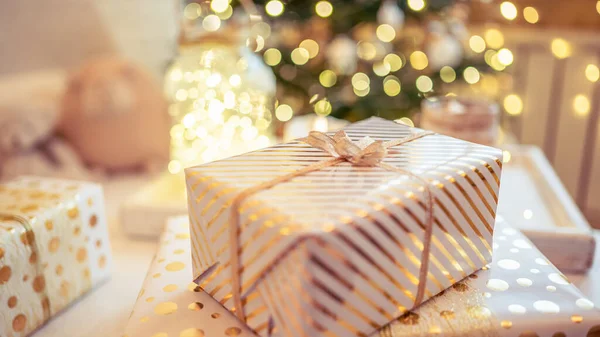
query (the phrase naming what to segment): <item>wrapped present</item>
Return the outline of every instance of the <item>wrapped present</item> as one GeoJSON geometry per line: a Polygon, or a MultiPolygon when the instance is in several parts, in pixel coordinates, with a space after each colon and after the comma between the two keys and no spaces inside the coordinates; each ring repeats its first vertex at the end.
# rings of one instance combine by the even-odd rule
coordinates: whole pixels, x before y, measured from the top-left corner
{"type": "MultiPolygon", "coordinates": [[[[510,227],[500,219],[496,224],[494,260],[488,267],[471,275],[372,335],[374,337],[424,337],[429,336],[452,337],[504,337],[558,337],[562,336],[585,337],[596,337],[600,331],[600,312],[591,301],[587,299],[519,232],[510,227]]],[[[149,271],[124,333],[124,337],[173,337],[195,337],[256,336],[246,326],[194,283],[188,281],[192,275],[191,246],[188,238],[188,218],[178,217],[170,220],[162,237],[159,249],[149,271]]],[[[301,318],[290,312],[283,319],[295,320],[301,318]]]]}
{"type": "Polygon", "coordinates": [[[323,336],[325,331],[331,331],[337,336],[367,335],[419,304],[479,269],[491,260],[491,244],[502,162],[500,150],[447,137],[378,118],[372,118],[352,125],[332,136],[312,131],[307,138],[199,166],[186,169],[194,276],[203,289],[250,326],[259,335],[267,337],[275,326],[287,336],[323,336]],[[283,318],[290,314],[313,318],[300,322],[283,318]]]}
{"type": "Polygon", "coordinates": [[[42,178],[24,177],[0,185],[0,335],[7,337],[26,336],[82,295],[109,276],[110,264],[110,252],[102,191],[101,187],[95,184],[42,178]]]}

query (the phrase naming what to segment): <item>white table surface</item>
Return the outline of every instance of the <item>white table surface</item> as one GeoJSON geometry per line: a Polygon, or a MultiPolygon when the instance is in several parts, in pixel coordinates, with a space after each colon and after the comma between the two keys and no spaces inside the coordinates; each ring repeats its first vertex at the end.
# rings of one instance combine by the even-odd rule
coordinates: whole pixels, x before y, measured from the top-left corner
{"type": "MultiPolygon", "coordinates": [[[[108,183],[104,184],[113,256],[113,272],[111,280],[100,286],[53,319],[41,329],[34,333],[33,337],[114,337],[121,336],[126,324],[154,253],[157,246],[157,242],[129,239],[119,227],[118,214],[119,205],[130,195],[142,186],[150,178],[141,176],[116,178],[108,183]]],[[[580,288],[596,305],[600,305],[600,251],[597,249],[594,265],[589,273],[585,275],[575,275],[567,274],[570,280],[580,288]]],[[[600,231],[595,231],[596,240],[600,243],[600,231]]]]}

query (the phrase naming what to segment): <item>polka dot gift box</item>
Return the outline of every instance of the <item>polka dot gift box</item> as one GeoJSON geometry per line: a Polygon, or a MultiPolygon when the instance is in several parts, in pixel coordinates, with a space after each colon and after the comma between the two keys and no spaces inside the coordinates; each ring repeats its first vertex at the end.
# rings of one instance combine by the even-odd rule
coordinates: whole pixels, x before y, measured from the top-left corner
{"type": "Polygon", "coordinates": [[[95,184],[33,177],[22,177],[0,186],[0,337],[19,337],[28,335],[53,316],[96,285],[109,277],[110,263],[110,250],[101,187],[95,184]]]}
{"type": "Polygon", "coordinates": [[[368,335],[487,264],[491,261],[493,228],[502,166],[502,152],[497,149],[448,137],[379,118],[373,117],[347,126],[343,131],[328,134],[312,131],[306,138],[186,169],[189,214],[191,219],[192,261],[194,276],[202,287],[262,337],[268,337],[274,325],[287,337],[298,336],[326,337],[325,331],[333,332],[336,336],[359,336],[368,335]],[[286,313],[314,318],[300,322],[283,318],[286,313]]]}
{"type": "MultiPolygon", "coordinates": [[[[596,306],[582,295],[522,234],[499,219],[496,223],[496,232],[494,238],[494,258],[491,264],[473,274],[371,335],[377,337],[600,337],[600,312],[596,306]]],[[[257,336],[231,313],[194,283],[189,282],[192,276],[188,222],[188,217],[171,218],[161,239],[161,244],[138,297],[123,337],[226,337],[230,336],[251,337],[257,336]]],[[[290,313],[282,318],[298,324],[311,318],[290,313]]],[[[270,335],[280,337],[281,333],[273,328],[270,335]]],[[[333,320],[339,313],[327,312],[333,320]]],[[[349,331],[342,336],[355,336],[349,331]]],[[[296,336],[304,336],[296,329],[296,336]]],[[[328,332],[333,337],[339,334],[328,332]]]]}

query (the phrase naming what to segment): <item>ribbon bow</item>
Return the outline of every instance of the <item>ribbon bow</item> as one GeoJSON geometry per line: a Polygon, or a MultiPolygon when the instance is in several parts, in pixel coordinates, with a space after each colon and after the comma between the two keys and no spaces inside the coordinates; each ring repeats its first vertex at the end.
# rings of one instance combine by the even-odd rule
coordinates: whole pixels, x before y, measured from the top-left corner
{"type": "MultiPolygon", "coordinates": [[[[382,161],[387,155],[390,147],[401,145],[432,134],[434,132],[424,132],[413,134],[407,137],[389,141],[376,141],[367,136],[357,142],[353,142],[344,131],[339,131],[332,137],[324,133],[312,130],[306,138],[297,139],[315,148],[321,149],[333,156],[334,158],[310,165],[286,175],[280,176],[266,182],[245,189],[234,198],[230,207],[230,221],[229,236],[232,279],[232,298],[234,302],[235,312],[240,320],[245,321],[245,317],[241,295],[241,278],[240,274],[241,266],[240,255],[241,251],[239,239],[240,225],[240,208],[243,202],[250,196],[258,192],[268,189],[297,177],[329,167],[333,166],[346,161],[356,166],[376,166],[394,172],[408,176],[419,181],[423,184],[427,208],[420,270],[418,288],[415,298],[415,306],[423,301],[428,270],[430,246],[433,227],[433,211],[434,199],[426,180],[409,171],[386,163],[382,161]]],[[[261,279],[253,282],[254,286],[261,279]]]]}
{"type": "Polygon", "coordinates": [[[378,166],[388,154],[388,148],[410,142],[422,137],[433,134],[433,132],[425,132],[419,133],[400,139],[386,142],[377,140],[376,141],[367,136],[357,142],[353,142],[347,135],[345,131],[340,130],[332,137],[322,132],[316,131],[310,131],[309,136],[298,140],[323,150],[336,158],[341,158],[357,166],[378,166]]]}

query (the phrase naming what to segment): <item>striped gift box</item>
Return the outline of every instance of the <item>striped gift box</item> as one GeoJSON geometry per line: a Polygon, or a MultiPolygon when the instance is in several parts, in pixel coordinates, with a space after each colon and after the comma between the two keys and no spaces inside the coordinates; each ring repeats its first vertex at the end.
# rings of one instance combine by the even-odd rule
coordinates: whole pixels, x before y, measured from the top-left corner
{"type": "MultiPolygon", "coordinates": [[[[471,274],[491,261],[491,245],[502,163],[500,150],[435,134],[391,148],[383,163],[409,171],[420,179],[379,167],[360,167],[344,162],[299,176],[245,198],[238,209],[239,225],[237,232],[239,247],[235,255],[231,255],[231,206],[234,199],[246,189],[332,158],[328,153],[298,141],[294,141],[238,156],[186,169],[194,278],[206,291],[229,310],[235,311],[233,276],[239,277],[244,320],[259,336],[269,336],[277,332],[285,336],[366,336],[414,307],[420,282],[419,274],[429,211],[433,214],[431,245],[426,277],[423,281],[425,300],[433,296],[471,274]],[[232,270],[232,257],[241,263],[239,270],[232,270]],[[428,202],[427,191],[433,195],[433,203],[428,202]]],[[[344,131],[355,142],[365,137],[386,141],[404,138],[421,130],[378,118],[373,118],[350,125],[344,131]]]]}

